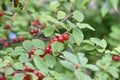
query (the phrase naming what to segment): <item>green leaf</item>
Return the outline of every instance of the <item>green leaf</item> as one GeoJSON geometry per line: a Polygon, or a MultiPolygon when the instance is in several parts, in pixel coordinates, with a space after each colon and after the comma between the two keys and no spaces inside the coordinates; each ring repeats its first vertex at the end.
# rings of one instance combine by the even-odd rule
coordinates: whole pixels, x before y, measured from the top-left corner
{"type": "Polygon", "coordinates": [[[23,48],[26,50],[31,50],[32,46],[33,46],[31,41],[27,40],[26,39],[23,43],[23,48]]]}
{"type": "Polygon", "coordinates": [[[109,0],[111,4],[116,11],[118,11],[118,6],[119,0],[109,0]]]}
{"type": "Polygon", "coordinates": [[[72,35],[74,39],[78,46],[79,44],[80,46],[81,41],[82,42],[84,38],[84,36],[81,30],[77,28],[74,28],[72,34],[72,35]]]}
{"type": "Polygon", "coordinates": [[[65,16],[66,15],[65,12],[61,11],[58,11],[57,15],[57,19],[63,19],[65,16]]]}
{"type": "Polygon", "coordinates": [[[89,39],[97,45],[103,48],[106,48],[106,43],[105,42],[103,43],[100,39],[96,38],[91,38],[89,39]],[[104,45],[104,43],[105,43],[105,44],[104,45]]]}
{"type": "Polygon", "coordinates": [[[10,75],[14,72],[13,68],[6,68],[5,73],[5,75],[10,75]]]}
{"type": "Polygon", "coordinates": [[[76,75],[76,76],[78,80],[92,80],[88,75],[77,70],[73,73],[76,75]]]}
{"type": "Polygon", "coordinates": [[[73,18],[80,22],[82,22],[84,20],[84,16],[81,12],[76,10],[76,11],[73,12],[73,18]]]}
{"type": "Polygon", "coordinates": [[[55,66],[56,62],[55,57],[53,55],[47,54],[46,54],[45,58],[44,58],[46,62],[46,64],[49,66],[47,67],[53,68],[55,66]]]}
{"type": "Polygon", "coordinates": [[[23,80],[24,78],[24,74],[22,73],[18,73],[14,76],[13,76],[12,80],[23,80]]]}
{"type": "Polygon", "coordinates": [[[99,71],[100,70],[96,65],[88,64],[87,64],[83,67],[90,69],[94,71],[99,71]]]}
{"type": "Polygon", "coordinates": [[[7,51],[5,51],[1,50],[0,53],[1,54],[7,54],[7,51]]]}
{"type": "Polygon", "coordinates": [[[4,67],[8,64],[6,62],[0,62],[0,68],[4,67]]]}
{"type": "Polygon", "coordinates": [[[35,48],[45,49],[45,43],[41,40],[37,39],[33,39],[32,42],[32,44],[34,47],[35,48]]]}
{"type": "Polygon", "coordinates": [[[48,68],[46,64],[45,65],[45,61],[42,61],[44,60],[39,57],[35,56],[33,59],[34,63],[37,69],[38,68],[42,73],[47,74],[48,72],[48,68]]]}
{"type": "Polygon", "coordinates": [[[13,65],[15,69],[22,70],[23,68],[23,64],[19,62],[17,62],[13,65]]]}
{"type": "Polygon", "coordinates": [[[102,17],[106,17],[104,16],[109,12],[110,8],[109,3],[107,2],[105,3],[103,3],[101,10],[102,17]]]}
{"type": "Polygon", "coordinates": [[[54,42],[52,45],[52,51],[55,52],[62,52],[62,51],[64,48],[64,44],[60,42],[54,42]]]}
{"type": "Polygon", "coordinates": [[[24,54],[21,54],[18,60],[23,63],[29,61],[28,56],[28,54],[26,53],[22,53],[24,54]]]}
{"type": "Polygon", "coordinates": [[[70,27],[71,28],[77,27],[76,26],[76,25],[70,21],[68,19],[67,22],[70,27]]]}
{"type": "Polygon", "coordinates": [[[75,70],[74,65],[68,61],[62,60],[59,62],[66,68],[73,71],[75,70]]]}
{"type": "Polygon", "coordinates": [[[76,55],[73,54],[69,52],[65,51],[63,52],[62,52],[65,58],[66,59],[75,64],[79,64],[79,62],[76,56],[76,55]]]}
{"type": "Polygon", "coordinates": [[[49,26],[45,28],[44,31],[43,31],[45,36],[48,37],[52,35],[53,35],[54,31],[54,27],[52,25],[51,27],[49,26]]]}
{"type": "Polygon", "coordinates": [[[44,51],[42,50],[37,50],[36,49],[35,54],[38,55],[44,54],[44,51]]]}
{"type": "Polygon", "coordinates": [[[81,65],[83,66],[87,64],[88,60],[84,55],[83,53],[78,53],[78,57],[81,65]]]}
{"type": "Polygon", "coordinates": [[[95,31],[95,29],[88,24],[84,23],[78,23],[76,24],[80,29],[85,28],[87,28],[92,30],[95,31]]]}

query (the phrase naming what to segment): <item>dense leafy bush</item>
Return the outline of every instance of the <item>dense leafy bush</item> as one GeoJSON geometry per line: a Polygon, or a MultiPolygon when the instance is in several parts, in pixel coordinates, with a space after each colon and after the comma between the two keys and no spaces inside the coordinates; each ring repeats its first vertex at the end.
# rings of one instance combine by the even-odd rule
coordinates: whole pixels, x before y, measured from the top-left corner
{"type": "Polygon", "coordinates": [[[119,41],[120,43],[119,34],[120,30],[118,20],[119,12],[118,7],[119,0],[90,0],[92,1],[86,0],[1,0],[0,3],[0,43],[0,80],[119,80],[120,55],[119,57],[120,52],[119,41]]]}

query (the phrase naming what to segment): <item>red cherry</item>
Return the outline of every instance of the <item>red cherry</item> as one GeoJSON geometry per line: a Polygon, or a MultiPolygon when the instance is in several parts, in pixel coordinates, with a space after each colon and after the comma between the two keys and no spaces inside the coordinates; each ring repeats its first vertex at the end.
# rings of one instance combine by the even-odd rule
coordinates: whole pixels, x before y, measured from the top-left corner
{"type": "Polygon", "coordinates": [[[1,76],[0,79],[1,80],[6,80],[6,77],[5,76],[1,76]]]}
{"type": "Polygon", "coordinates": [[[19,36],[18,39],[18,40],[22,42],[26,39],[22,36],[19,36]]]}
{"type": "Polygon", "coordinates": [[[27,72],[33,72],[34,70],[30,68],[29,69],[28,67],[27,72]]]}
{"type": "Polygon", "coordinates": [[[63,34],[63,38],[64,40],[68,40],[69,39],[69,35],[66,33],[67,34],[63,34]]]}
{"type": "Polygon", "coordinates": [[[58,39],[58,41],[63,42],[64,42],[64,40],[62,36],[59,36],[58,39]]]}
{"type": "Polygon", "coordinates": [[[8,48],[9,47],[9,43],[7,42],[5,42],[4,45],[5,48],[8,48]]]}
{"type": "Polygon", "coordinates": [[[39,57],[43,58],[46,54],[45,53],[38,56],[41,56],[39,57]]]}
{"type": "Polygon", "coordinates": [[[75,64],[75,66],[74,64],[75,69],[79,69],[79,66],[75,64]]]}
{"type": "Polygon", "coordinates": [[[49,53],[50,52],[50,48],[48,47],[45,48],[45,53],[49,53]]]}
{"type": "Polygon", "coordinates": [[[59,38],[55,37],[53,38],[53,42],[58,41],[58,39],[59,38]]]}
{"type": "Polygon", "coordinates": [[[13,43],[16,43],[17,41],[16,37],[15,39],[14,37],[12,40],[13,43]]]}
{"type": "Polygon", "coordinates": [[[30,52],[30,54],[34,55],[35,51],[33,48],[30,52]]]}
{"type": "Polygon", "coordinates": [[[28,69],[25,65],[23,68],[24,71],[27,71],[28,69]]]}
{"type": "Polygon", "coordinates": [[[35,21],[32,21],[31,24],[33,27],[37,27],[37,25],[35,21]]]}
{"type": "Polygon", "coordinates": [[[52,56],[53,51],[52,53],[52,49],[51,48],[49,54],[51,54],[52,56]]]}
{"type": "Polygon", "coordinates": [[[9,30],[11,27],[9,25],[5,25],[4,28],[5,30],[9,30]]]}
{"type": "Polygon", "coordinates": [[[41,24],[39,20],[37,19],[36,21],[37,25],[40,25],[41,24]]]}
{"type": "Polygon", "coordinates": [[[25,73],[24,78],[23,80],[31,80],[30,77],[30,75],[26,74],[25,73]]]}
{"type": "Polygon", "coordinates": [[[30,34],[34,34],[34,30],[30,30],[29,32],[30,34]]]}
{"type": "Polygon", "coordinates": [[[1,18],[4,14],[4,12],[0,11],[0,16],[1,18]]]}
{"type": "Polygon", "coordinates": [[[116,55],[113,55],[112,58],[113,61],[119,61],[120,60],[120,56],[116,55]]]}
{"type": "Polygon", "coordinates": [[[32,72],[36,75],[38,75],[40,73],[36,70],[35,70],[32,72]]]}
{"type": "Polygon", "coordinates": [[[46,28],[46,24],[45,24],[41,26],[43,27],[41,28],[46,28]]]}
{"type": "Polygon", "coordinates": [[[40,31],[38,29],[34,29],[34,33],[36,34],[40,31]]]}
{"type": "Polygon", "coordinates": [[[40,73],[38,75],[38,80],[43,80],[44,76],[40,73]]]}
{"type": "Polygon", "coordinates": [[[53,43],[55,41],[52,39],[51,38],[50,43],[53,43]]]}

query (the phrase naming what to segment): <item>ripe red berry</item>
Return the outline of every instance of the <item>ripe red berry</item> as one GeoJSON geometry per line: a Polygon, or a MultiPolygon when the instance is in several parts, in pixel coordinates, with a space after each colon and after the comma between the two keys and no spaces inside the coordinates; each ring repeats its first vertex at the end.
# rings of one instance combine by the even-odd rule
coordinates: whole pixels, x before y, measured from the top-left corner
{"type": "Polygon", "coordinates": [[[40,73],[36,70],[35,70],[32,72],[36,75],[38,75],[40,73]]]}
{"type": "Polygon", "coordinates": [[[29,32],[30,34],[34,34],[34,30],[30,30],[29,32]]]}
{"type": "Polygon", "coordinates": [[[43,80],[44,76],[40,73],[38,75],[38,80],[43,80]]]}
{"type": "Polygon", "coordinates": [[[15,39],[14,37],[12,40],[13,43],[16,43],[17,41],[16,37],[15,39]]]}
{"type": "Polygon", "coordinates": [[[58,41],[63,42],[64,42],[64,40],[62,36],[59,36],[58,39],[58,41]]]}
{"type": "Polygon", "coordinates": [[[4,45],[5,48],[8,48],[9,47],[9,43],[7,42],[5,42],[4,45]]]}
{"type": "Polygon", "coordinates": [[[41,28],[46,28],[46,24],[45,24],[41,26],[43,27],[41,28]]]}
{"type": "Polygon", "coordinates": [[[34,55],[35,51],[33,48],[30,52],[30,54],[34,55]]]}
{"type": "Polygon", "coordinates": [[[19,36],[18,39],[18,40],[22,42],[26,39],[22,36],[19,36]]]}
{"type": "Polygon", "coordinates": [[[55,37],[53,38],[53,42],[58,41],[58,39],[59,38],[55,37]]]}
{"type": "Polygon", "coordinates": [[[119,61],[120,60],[120,56],[116,55],[113,55],[112,58],[113,61],[119,61]]]}
{"type": "Polygon", "coordinates": [[[30,77],[30,75],[26,74],[25,73],[24,78],[23,80],[31,80],[30,77]]]}
{"type": "Polygon", "coordinates": [[[75,64],[75,66],[74,64],[75,69],[79,69],[79,66],[75,64]]]}
{"type": "Polygon", "coordinates": [[[49,53],[50,51],[50,47],[46,47],[45,49],[45,53],[49,53]]]}
{"type": "Polygon", "coordinates": [[[37,29],[35,29],[33,30],[36,35],[39,31],[38,29],[37,29]]]}
{"type": "Polygon", "coordinates": [[[69,35],[67,33],[62,35],[64,40],[68,40],[69,39],[69,35]]]}
{"type": "Polygon", "coordinates": [[[41,24],[39,20],[37,18],[36,23],[38,25],[40,25],[41,24]]]}
{"type": "Polygon", "coordinates": [[[9,30],[10,28],[10,26],[9,25],[5,25],[4,28],[5,30],[9,30]]]}
{"type": "Polygon", "coordinates": [[[1,76],[0,79],[1,80],[6,80],[6,77],[5,76],[1,76]]]}
{"type": "Polygon", "coordinates": [[[31,24],[31,26],[36,27],[37,27],[37,25],[35,21],[32,21],[31,24]]]}
{"type": "Polygon", "coordinates": [[[25,65],[23,68],[24,71],[27,71],[28,69],[25,65]]]}
{"type": "Polygon", "coordinates": [[[0,11],[0,16],[1,18],[4,14],[4,12],[0,11]]]}
{"type": "Polygon", "coordinates": [[[49,54],[51,54],[52,56],[53,51],[52,53],[52,49],[50,49],[49,54]]]}
{"type": "Polygon", "coordinates": [[[41,56],[39,57],[43,58],[46,54],[45,53],[38,56],[41,56]]]}

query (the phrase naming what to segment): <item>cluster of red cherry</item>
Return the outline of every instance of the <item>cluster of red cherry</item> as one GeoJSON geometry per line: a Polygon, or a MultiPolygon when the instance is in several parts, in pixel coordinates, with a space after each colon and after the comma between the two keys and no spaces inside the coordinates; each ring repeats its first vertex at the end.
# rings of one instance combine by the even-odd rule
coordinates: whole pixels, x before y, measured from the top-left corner
{"type": "Polygon", "coordinates": [[[50,44],[45,48],[45,53],[53,54],[51,53],[53,53],[51,47],[53,42],[57,41],[60,42],[64,43],[65,40],[66,42],[69,38],[69,35],[66,33],[61,36],[56,36],[50,40],[50,44]]]}
{"type": "Polygon", "coordinates": [[[43,27],[42,28],[46,28],[46,25],[45,24],[41,24],[39,20],[37,19],[31,22],[31,26],[35,27],[33,28],[35,29],[32,29],[28,32],[33,35],[34,34],[38,34],[39,33],[39,29],[37,28],[40,28],[39,26],[43,27]]]}
{"type": "MultiPolygon", "coordinates": [[[[28,75],[27,72],[35,74],[38,78],[38,80],[42,80],[44,77],[40,72],[34,69],[26,67],[25,65],[23,68],[23,70],[16,70],[9,76],[14,76],[19,73],[24,73],[24,79],[22,80],[31,80],[29,73],[28,75]]],[[[0,76],[0,80],[6,80],[6,77],[4,73],[0,76]]],[[[5,66],[7,67],[11,67],[13,66],[9,63],[5,66]]],[[[4,68],[5,68],[5,67],[4,66],[4,68]]]]}

